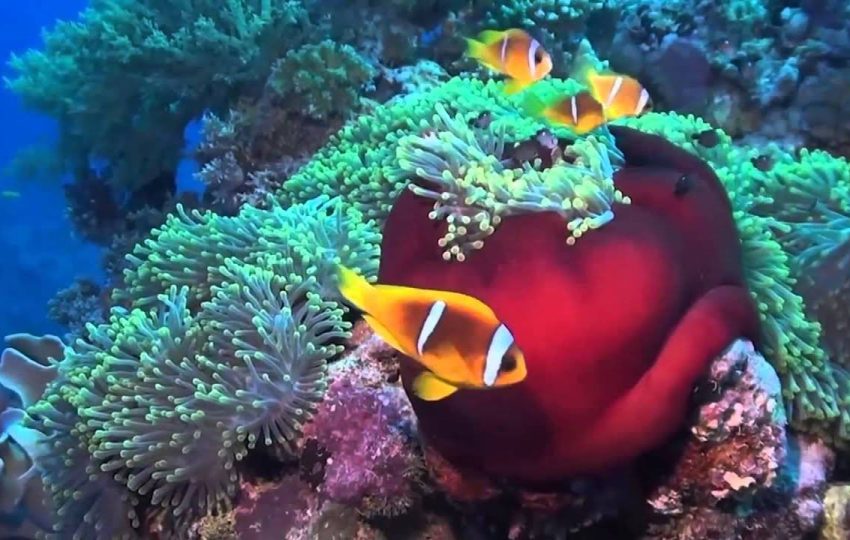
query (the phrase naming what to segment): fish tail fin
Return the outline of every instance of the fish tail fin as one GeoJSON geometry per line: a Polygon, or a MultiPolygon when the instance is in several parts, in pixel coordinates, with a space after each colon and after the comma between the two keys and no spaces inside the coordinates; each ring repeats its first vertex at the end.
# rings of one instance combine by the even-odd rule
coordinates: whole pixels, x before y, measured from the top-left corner
{"type": "Polygon", "coordinates": [[[580,43],[576,51],[570,71],[570,77],[586,87],[591,88],[590,82],[593,78],[599,75],[599,71],[597,68],[598,61],[590,43],[584,38],[580,43]]]}
{"type": "Polygon", "coordinates": [[[364,312],[369,312],[369,294],[373,287],[365,278],[353,270],[342,265],[337,265],[337,271],[338,287],[340,292],[344,298],[358,309],[364,312]]]}
{"type": "Polygon", "coordinates": [[[466,43],[466,55],[472,58],[484,62],[488,49],[486,43],[470,38],[464,38],[466,43]]]}
{"type": "Polygon", "coordinates": [[[512,95],[516,94],[520,92],[530,85],[531,83],[515,79],[511,79],[505,82],[504,91],[507,95],[512,95]]]}
{"type": "Polygon", "coordinates": [[[534,92],[529,92],[523,99],[521,106],[522,110],[528,115],[536,118],[545,117],[545,112],[549,105],[534,92]]]}
{"type": "Polygon", "coordinates": [[[592,62],[588,61],[586,58],[578,57],[569,76],[582,85],[588,88],[593,87],[590,83],[592,79],[599,75],[599,74],[592,62]]]}

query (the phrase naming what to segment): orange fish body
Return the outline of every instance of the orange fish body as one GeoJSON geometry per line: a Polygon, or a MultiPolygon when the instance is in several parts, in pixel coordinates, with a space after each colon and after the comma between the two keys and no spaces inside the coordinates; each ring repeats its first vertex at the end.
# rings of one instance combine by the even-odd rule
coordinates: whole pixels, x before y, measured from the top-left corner
{"type": "Polygon", "coordinates": [[[652,109],[652,103],[648,92],[639,81],[632,77],[614,73],[598,73],[590,68],[581,77],[595,99],[601,103],[608,121],[631,116],[638,116],[652,109]]]}
{"type": "Polygon", "coordinates": [[[606,119],[602,105],[586,90],[572,96],[558,99],[548,104],[544,103],[536,97],[530,97],[525,104],[527,112],[534,116],[543,117],[553,123],[568,126],[578,134],[584,134],[604,124],[606,119]]]}
{"type": "Polygon", "coordinates": [[[515,343],[512,334],[487,305],[473,297],[459,293],[388,285],[373,285],[350,269],[339,267],[339,288],[344,298],[364,313],[364,318],[377,335],[398,351],[420,363],[427,371],[418,376],[413,385],[415,393],[424,400],[437,400],[445,398],[459,389],[485,389],[515,384],[525,379],[526,369],[524,356],[515,343]]]}
{"type": "Polygon", "coordinates": [[[485,30],[475,39],[466,38],[467,46],[467,54],[490,69],[506,75],[511,78],[506,87],[506,93],[511,94],[516,93],[549,74],[552,69],[552,59],[537,40],[521,29],[511,29],[503,31],[485,30]]]}

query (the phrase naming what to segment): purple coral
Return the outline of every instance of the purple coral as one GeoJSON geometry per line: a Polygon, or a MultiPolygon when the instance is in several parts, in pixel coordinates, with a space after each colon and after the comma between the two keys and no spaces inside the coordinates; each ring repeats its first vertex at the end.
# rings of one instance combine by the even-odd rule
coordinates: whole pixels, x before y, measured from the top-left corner
{"type": "Polygon", "coordinates": [[[324,478],[319,489],[329,500],[354,506],[366,514],[393,515],[404,511],[414,503],[413,483],[420,469],[420,461],[416,453],[414,423],[411,409],[401,388],[397,386],[387,386],[380,388],[365,386],[355,373],[342,367],[340,375],[330,386],[324,401],[312,421],[305,429],[305,438],[314,440],[327,455],[324,466],[324,478]]]}

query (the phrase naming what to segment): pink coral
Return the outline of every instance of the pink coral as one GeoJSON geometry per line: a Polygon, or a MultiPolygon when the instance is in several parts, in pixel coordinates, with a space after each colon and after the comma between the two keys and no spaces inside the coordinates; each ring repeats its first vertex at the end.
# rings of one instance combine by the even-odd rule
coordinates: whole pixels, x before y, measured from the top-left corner
{"type": "Polygon", "coordinates": [[[422,469],[415,438],[415,423],[412,410],[399,384],[387,384],[386,365],[380,363],[387,353],[385,347],[376,347],[376,341],[367,338],[352,357],[361,360],[360,366],[353,366],[351,358],[342,360],[332,371],[332,382],[317,413],[304,430],[306,455],[302,457],[302,463],[311,459],[323,461],[323,475],[318,486],[319,491],[331,501],[351,505],[368,515],[393,515],[404,511],[415,502],[415,484],[422,469]]]}

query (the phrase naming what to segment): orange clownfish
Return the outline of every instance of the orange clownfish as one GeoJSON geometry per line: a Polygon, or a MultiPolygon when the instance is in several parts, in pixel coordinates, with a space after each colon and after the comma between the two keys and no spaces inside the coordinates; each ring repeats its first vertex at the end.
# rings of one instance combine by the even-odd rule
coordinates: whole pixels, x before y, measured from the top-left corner
{"type": "Polygon", "coordinates": [[[574,95],[557,99],[549,103],[545,103],[538,97],[532,94],[524,102],[524,107],[529,114],[536,117],[543,117],[555,124],[566,125],[578,134],[584,134],[595,129],[605,123],[606,119],[602,104],[598,101],[587,91],[583,91],[574,95]]]}
{"type": "Polygon", "coordinates": [[[474,297],[454,292],[369,283],[353,270],[340,266],[338,270],[339,290],[345,299],[363,312],[363,317],[377,335],[398,351],[420,363],[425,369],[412,383],[413,392],[423,400],[434,401],[444,399],[460,389],[489,389],[520,383],[527,375],[525,360],[510,331],[497,317],[490,307],[474,297]]]}
{"type": "Polygon", "coordinates": [[[551,58],[538,41],[522,29],[511,29],[503,31],[487,30],[481,32],[476,39],[465,38],[467,45],[467,54],[485,66],[493,70],[506,75],[511,79],[506,85],[506,93],[511,94],[516,93],[549,74],[553,67],[551,58]]]}
{"type": "Polygon", "coordinates": [[[649,93],[638,80],[632,77],[615,73],[600,73],[590,67],[578,74],[577,79],[588,87],[592,96],[602,105],[607,122],[630,116],[638,116],[652,109],[652,103],[649,93]]]}

